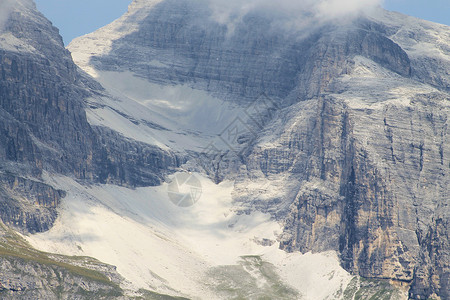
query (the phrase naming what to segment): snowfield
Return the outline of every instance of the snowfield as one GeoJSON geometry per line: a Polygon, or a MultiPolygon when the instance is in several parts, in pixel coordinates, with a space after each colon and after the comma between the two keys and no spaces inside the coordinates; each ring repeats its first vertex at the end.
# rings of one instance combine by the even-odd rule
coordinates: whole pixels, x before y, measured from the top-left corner
{"type": "Polygon", "coordinates": [[[201,152],[216,137],[238,116],[243,115],[244,108],[238,106],[212,96],[207,92],[182,85],[165,86],[152,83],[136,76],[130,72],[110,72],[98,71],[96,80],[110,93],[105,97],[97,97],[89,99],[90,107],[87,111],[88,121],[95,126],[106,126],[132,139],[157,146],[163,149],[171,149],[178,152],[191,151],[201,152]]]}
{"type": "Polygon", "coordinates": [[[229,270],[237,270],[256,283],[255,287],[270,295],[274,281],[288,289],[287,299],[324,299],[334,294],[340,295],[353,277],[340,267],[337,254],[333,252],[315,254],[287,253],[279,249],[279,244],[276,240],[282,228],[267,215],[259,212],[248,215],[237,215],[233,209],[231,197],[233,182],[224,182],[217,185],[200,174],[193,174],[201,181],[202,193],[199,202],[188,208],[177,207],[169,199],[166,183],[157,187],[130,189],[109,185],[82,186],[68,178],[46,178],[51,183],[69,192],[60,209],[60,215],[55,225],[50,231],[26,237],[28,241],[40,250],[68,255],[90,256],[116,266],[118,271],[126,280],[124,287],[130,291],[143,288],[172,295],[180,295],[200,299],[226,298],[231,296],[218,289],[224,285],[232,285],[232,289],[239,290],[239,282],[246,282],[245,277],[233,278],[234,272],[223,274],[229,270]]]}

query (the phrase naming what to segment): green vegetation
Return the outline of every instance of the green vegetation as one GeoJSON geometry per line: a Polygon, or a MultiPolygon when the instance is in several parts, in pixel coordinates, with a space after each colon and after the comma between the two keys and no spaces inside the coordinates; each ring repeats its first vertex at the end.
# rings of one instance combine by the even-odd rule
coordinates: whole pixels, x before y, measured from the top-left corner
{"type": "Polygon", "coordinates": [[[220,294],[229,299],[299,299],[298,293],[290,287],[284,284],[275,271],[275,267],[271,264],[262,260],[261,256],[244,256],[238,265],[222,266],[212,269],[209,273],[209,280],[208,284],[220,294]]]}
{"type": "Polygon", "coordinates": [[[399,291],[386,280],[380,279],[371,279],[356,277],[354,277],[348,285],[344,293],[344,299],[365,300],[392,300],[399,299],[400,295],[399,291]]]}
{"type": "Polygon", "coordinates": [[[359,282],[358,277],[353,277],[353,278],[347,286],[346,290],[344,292],[344,299],[353,299],[354,294],[355,295],[359,288],[359,282]]]}
{"type": "MultiPolygon", "coordinates": [[[[29,264],[35,264],[50,268],[56,275],[59,282],[64,282],[64,278],[60,278],[60,274],[65,274],[66,272],[70,275],[75,276],[79,276],[90,282],[94,281],[107,287],[107,290],[102,290],[103,296],[121,296],[123,292],[119,285],[113,282],[104,274],[98,271],[83,267],[79,264],[90,265],[101,264],[93,258],[81,257],[71,257],[52,254],[36,250],[24,239],[18,234],[0,222],[0,257],[11,260],[20,260],[29,264]]],[[[75,293],[93,296],[90,292],[79,288],[75,293]]],[[[55,294],[61,296],[63,292],[61,286],[54,288],[55,294]]]]}

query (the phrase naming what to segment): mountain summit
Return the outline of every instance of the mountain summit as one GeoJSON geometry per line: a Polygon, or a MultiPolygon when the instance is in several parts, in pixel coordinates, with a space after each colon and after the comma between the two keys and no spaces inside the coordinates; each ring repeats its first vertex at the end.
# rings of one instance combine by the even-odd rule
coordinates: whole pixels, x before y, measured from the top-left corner
{"type": "MultiPolygon", "coordinates": [[[[234,1],[135,0],[124,16],[95,32],[75,39],[65,51],[56,29],[31,5],[13,10],[0,37],[0,60],[2,69],[0,118],[1,158],[0,216],[6,225],[25,234],[30,245],[40,250],[61,255],[89,256],[117,267],[118,274],[108,269],[108,276],[121,286],[123,297],[134,295],[153,297],[156,293],[192,298],[350,299],[354,297],[397,299],[449,299],[449,223],[450,143],[447,127],[450,114],[450,28],[377,8],[330,11],[325,4],[335,1],[307,2],[304,6],[290,6],[282,0],[277,7],[267,1],[251,1],[246,7],[234,1]]],[[[10,287],[7,295],[13,297],[24,295],[10,287]]],[[[94,285],[89,292],[109,289],[94,285]]]]}

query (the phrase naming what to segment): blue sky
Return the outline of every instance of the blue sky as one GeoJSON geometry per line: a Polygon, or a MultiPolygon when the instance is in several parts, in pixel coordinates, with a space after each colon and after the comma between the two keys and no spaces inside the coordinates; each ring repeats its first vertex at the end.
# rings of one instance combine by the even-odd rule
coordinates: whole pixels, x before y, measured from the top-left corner
{"type": "MultiPolygon", "coordinates": [[[[122,15],[126,10],[131,0],[34,0],[37,4],[38,9],[60,29],[60,32],[66,44],[76,37],[93,31],[111,22],[122,15]]],[[[383,6],[387,9],[418,17],[424,19],[444,24],[450,25],[450,0],[384,0],[383,6]]]]}

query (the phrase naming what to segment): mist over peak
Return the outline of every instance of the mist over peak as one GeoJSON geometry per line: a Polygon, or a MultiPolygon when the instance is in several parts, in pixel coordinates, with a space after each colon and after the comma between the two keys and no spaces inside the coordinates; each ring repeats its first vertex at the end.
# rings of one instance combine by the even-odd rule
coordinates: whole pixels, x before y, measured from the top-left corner
{"type": "Polygon", "coordinates": [[[30,8],[35,9],[35,4],[33,0],[1,0],[0,3],[0,34],[4,29],[5,25],[11,13],[15,10],[30,9],[30,8]]]}
{"type": "Polygon", "coordinates": [[[4,27],[5,24],[13,7],[13,0],[2,0],[0,3],[0,33],[3,31],[4,27]]]}
{"type": "Polygon", "coordinates": [[[212,18],[216,21],[222,24],[226,24],[231,30],[241,21],[243,17],[251,13],[261,13],[273,19],[273,24],[285,28],[283,29],[301,30],[311,26],[316,27],[328,22],[341,21],[343,20],[348,21],[363,13],[368,13],[382,4],[382,0],[306,0],[302,1],[288,0],[273,1],[267,0],[252,0],[243,2],[238,0],[231,0],[227,1],[221,0],[205,0],[208,4],[212,11],[212,18]]]}

